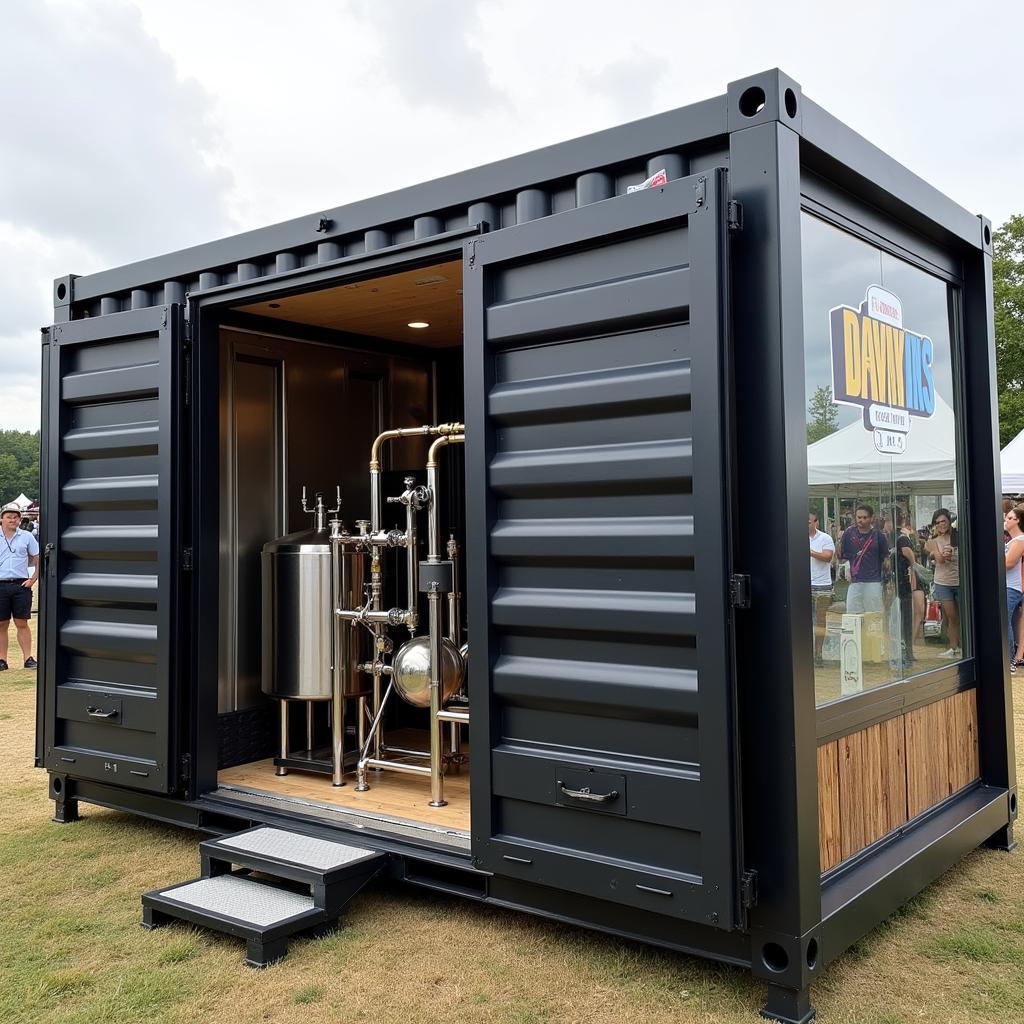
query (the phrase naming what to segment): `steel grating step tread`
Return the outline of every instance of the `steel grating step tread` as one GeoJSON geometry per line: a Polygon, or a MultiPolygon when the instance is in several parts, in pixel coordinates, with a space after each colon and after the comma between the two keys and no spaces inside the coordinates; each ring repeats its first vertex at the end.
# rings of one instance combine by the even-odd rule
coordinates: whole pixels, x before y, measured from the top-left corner
{"type": "Polygon", "coordinates": [[[200,843],[202,877],[143,894],[143,928],[152,929],[177,919],[244,938],[247,945],[245,964],[262,968],[287,955],[287,938],[299,932],[323,933],[334,928],[345,906],[388,863],[387,853],[267,826],[259,826],[236,834],[200,843]],[[253,869],[273,879],[251,877],[247,872],[253,869]],[[295,881],[305,884],[307,891],[295,892],[295,881]]]}
{"type": "MultiPolygon", "coordinates": [[[[144,905],[156,905],[173,916],[174,906],[211,918],[211,922],[227,922],[255,932],[278,929],[287,922],[294,922],[298,918],[323,918],[323,911],[316,907],[311,896],[297,893],[239,875],[219,875],[178,884],[146,894],[143,898],[144,905]]],[[[307,922],[298,927],[309,927],[307,922]]]]}
{"type": "Polygon", "coordinates": [[[329,872],[385,857],[380,851],[352,846],[347,843],[319,838],[270,826],[263,826],[202,843],[202,850],[214,856],[223,855],[223,860],[231,856],[244,855],[319,872],[329,872]]]}
{"type": "Polygon", "coordinates": [[[339,912],[317,907],[311,897],[237,874],[221,874],[178,884],[142,895],[143,928],[153,929],[176,920],[243,938],[246,942],[245,965],[262,969],[287,955],[287,940],[296,934],[321,935],[336,927],[339,912]]]}

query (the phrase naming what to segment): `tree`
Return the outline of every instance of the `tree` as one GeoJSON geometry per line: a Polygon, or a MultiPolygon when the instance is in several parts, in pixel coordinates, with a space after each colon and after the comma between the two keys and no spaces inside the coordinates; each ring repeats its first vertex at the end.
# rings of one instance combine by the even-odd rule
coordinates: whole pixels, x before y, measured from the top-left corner
{"type": "Polygon", "coordinates": [[[0,430],[0,504],[8,502],[22,493],[33,499],[39,499],[39,451],[40,437],[39,432],[27,432],[8,430],[0,430]]]}
{"type": "Polygon", "coordinates": [[[824,385],[816,388],[808,405],[807,444],[811,444],[838,430],[838,422],[839,410],[838,406],[832,399],[832,393],[830,385],[824,385]]]}
{"type": "Polygon", "coordinates": [[[995,232],[993,240],[993,280],[1000,443],[1002,448],[1024,428],[1024,215],[1019,214],[1012,217],[995,232]]]}

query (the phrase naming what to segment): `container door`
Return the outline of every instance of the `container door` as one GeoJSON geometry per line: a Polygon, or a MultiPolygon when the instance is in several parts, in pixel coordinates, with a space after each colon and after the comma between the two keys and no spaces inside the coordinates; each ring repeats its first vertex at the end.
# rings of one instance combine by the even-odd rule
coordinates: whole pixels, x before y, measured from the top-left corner
{"type": "Polygon", "coordinates": [[[735,739],[729,589],[726,417],[726,172],[712,171],[493,233],[467,243],[465,269],[467,469],[473,853],[477,867],[503,876],[725,928],[738,924],[735,739]]]}
{"type": "Polygon", "coordinates": [[[174,749],[177,644],[172,642],[179,556],[175,541],[177,360],[182,344],[182,307],[171,304],[60,324],[50,329],[47,380],[43,542],[50,547],[45,569],[45,632],[41,646],[45,704],[43,761],[47,769],[74,777],[159,793],[171,792],[177,783],[174,749]]]}

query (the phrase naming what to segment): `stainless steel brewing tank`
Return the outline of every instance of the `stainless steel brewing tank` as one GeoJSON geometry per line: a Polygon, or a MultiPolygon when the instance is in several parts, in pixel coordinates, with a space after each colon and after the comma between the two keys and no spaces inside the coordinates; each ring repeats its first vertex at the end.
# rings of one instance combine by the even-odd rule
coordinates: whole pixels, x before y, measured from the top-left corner
{"type": "MultiPolygon", "coordinates": [[[[335,624],[334,607],[354,608],[362,605],[363,557],[343,546],[340,551],[340,593],[333,604],[331,590],[332,567],[331,546],[326,532],[307,530],[280,537],[265,544],[261,553],[263,602],[262,627],[262,691],[278,699],[325,700],[332,699],[332,656],[335,624]]],[[[357,667],[360,660],[360,638],[357,625],[337,621],[337,634],[344,697],[365,693],[367,684],[357,667]]]]}

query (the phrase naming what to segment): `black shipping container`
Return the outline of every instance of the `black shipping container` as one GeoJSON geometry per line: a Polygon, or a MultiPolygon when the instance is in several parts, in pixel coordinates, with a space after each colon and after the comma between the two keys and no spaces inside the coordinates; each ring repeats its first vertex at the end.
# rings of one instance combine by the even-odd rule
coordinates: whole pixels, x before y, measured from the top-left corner
{"type": "MultiPolygon", "coordinates": [[[[807,99],[788,76],[773,70],[730,84],[725,96],[376,198],[101,273],[54,282],[55,325],[43,331],[42,571],[37,764],[48,772],[57,821],[73,820],[85,801],[221,834],[264,824],[320,838],[351,837],[381,853],[396,878],[742,966],[769,983],[765,1015],[788,1022],[811,1020],[809,986],[831,960],[977,845],[1011,847],[1016,798],[999,520],[990,223],[963,210],[807,99]],[[349,525],[367,508],[366,453],[379,430],[447,420],[465,422],[465,456],[445,463],[443,522],[462,538],[471,708],[468,785],[460,789],[465,828],[422,812],[363,814],[264,788],[238,773],[274,755],[278,709],[260,693],[259,546],[303,525],[301,486],[341,494],[349,525]],[[921,518],[953,499],[960,577],[954,598],[935,590],[944,639],[894,637],[906,572],[894,555],[867,582],[847,544],[905,545],[885,517],[861,531],[852,518],[870,495],[928,560],[921,518]],[[867,478],[821,467],[808,444],[807,404],[821,372],[835,404],[826,444],[868,447],[867,478]],[[853,574],[809,591],[803,516],[813,509],[853,574]],[[924,437],[944,415],[949,450],[924,460],[924,437]],[[834,610],[811,634],[821,592],[834,610]],[[871,443],[888,477],[875,480],[871,443]]],[[[422,467],[425,447],[403,440],[385,468],[385,494],[398,495],[402,473],[422,467]]],[[[405,708],[394,727],[418,725],[405,708]]]]}

